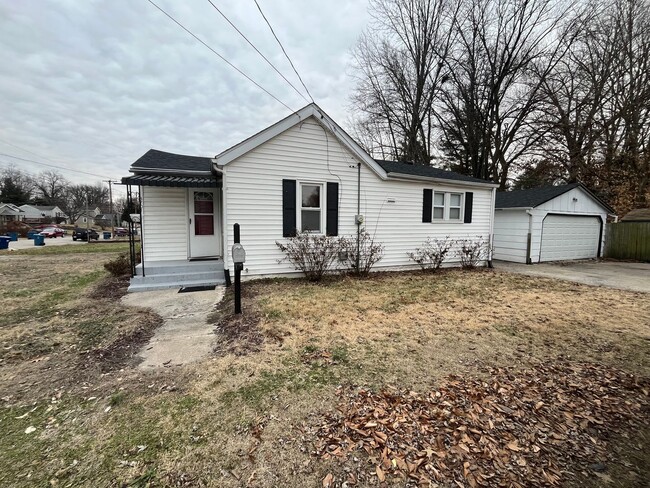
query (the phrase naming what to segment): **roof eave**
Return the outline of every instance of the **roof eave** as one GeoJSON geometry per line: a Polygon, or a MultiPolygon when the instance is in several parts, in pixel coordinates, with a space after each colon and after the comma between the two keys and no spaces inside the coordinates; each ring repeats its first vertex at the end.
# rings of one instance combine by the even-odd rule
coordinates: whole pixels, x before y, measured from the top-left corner
{"type": "Polygon", "coordinates": [[[442,178],[412,175],[402,173],[390,172],[388,174],[388,179],[395,180],[405,180],[434,182],[457,186],[467,186],[489,188],[498,188],[499,184],[484,182],[486,183],[479,182],[458,180],[442,178]]]}
{"type": "Polygon", "coordinates": [[[496,207],[495,205],[495,210],[531,210],[535,207],[530,206],[516,207],[496,207]]]}

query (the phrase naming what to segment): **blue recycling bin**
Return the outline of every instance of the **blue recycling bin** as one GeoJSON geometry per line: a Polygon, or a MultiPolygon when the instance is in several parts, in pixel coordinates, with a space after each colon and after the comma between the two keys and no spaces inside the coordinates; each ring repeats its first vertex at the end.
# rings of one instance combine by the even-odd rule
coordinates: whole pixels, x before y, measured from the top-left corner
{"type": "Polygon", "coordinates": [[[28,230],[27,237],[29,239],[34,239],[34,236],[39,234],[39,231],[34,230],[30,230],[29,232],[28,230]]]}
{"type": "Polygon", "coordinates": [[[0,250],[5,250],[9,248],[9,243],[11,239],[10,237],[6,236],[0,236],[0,250]]]}
{"type": "Polygon", "coordinates": [[[18,233],[16,232],[9,232],[6,234],[10,237],[11,241],[15,242],[18,241],[18,233]]]}
{"type": "Polygon", "coordinates": [[[44,236],[40,234],[36,234],[35,236],[34,234],[34,245],[37,246],[41,246],[45,245],[45,236],[44,236]]]}
{"type": "Polygon", "coordinates": [[[105,231],[103,233],[103,239],[107,240],[111,238],[111,232],[105,231]]]}

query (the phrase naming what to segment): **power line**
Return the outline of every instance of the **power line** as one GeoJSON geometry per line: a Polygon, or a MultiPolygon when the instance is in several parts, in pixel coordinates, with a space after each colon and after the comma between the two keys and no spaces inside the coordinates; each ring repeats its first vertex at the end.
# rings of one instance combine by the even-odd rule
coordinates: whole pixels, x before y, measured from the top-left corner
{"type": "Polygon", "coordinates": [[[213,0],[207,0],[212,6],[241,36],[267,63],[270,66],[291,86],[292,89],[306,101],[309,102],[309,100],[294,86],[258,48],[243,34],[239,28],[237,28],[231,20],[211,1],[213,0]]]}
{"type": "Polygon", "coordinates": [[[68,171],[97,177],[102,178],[108,178],[104,175],[100,175],[80,170],[76,170],[56,165],[45,163],[38,161],[30,159],[20,157],[0,152],[0,155],[3,156],[19,160],[41,165],[48,167],[50,167],[64,171],[68,171]]]}
{"type": "Polygon", "coordinates": [[[256,82],[244,72],[229,61],[196,35],[184,26],[182,24],[151,0],[146,0],[171,20],[194,38],[231,67],[259,88],[285,107],[292,112],[295,111],[270,92],[256,82]]]}
{"type": "Polygon", "coordinates": [[[254,1],[259,11],[266,23],[290,64],[293,70],[297,76],[312,102],[315,102],[311,94],[305,84],[302,78],[295,67],[293,63],[279,39],[276,34],[270,23],[263,12],[257,0],[254,1]]]}

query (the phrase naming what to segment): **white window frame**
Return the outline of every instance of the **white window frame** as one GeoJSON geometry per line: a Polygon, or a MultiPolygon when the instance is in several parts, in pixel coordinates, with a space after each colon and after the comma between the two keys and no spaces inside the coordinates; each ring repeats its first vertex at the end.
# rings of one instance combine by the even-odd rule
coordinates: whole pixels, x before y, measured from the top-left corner
{"type": "MultiPolygon", "coordinates": [[[[297,184],[298,188],[297,195],[297,203],[296,207],[297,211],[297,216],[296,221],[298,232],[308,232],[315,235],[325,235],[325,219],[324,196],[324,183],[308,181],[298,181],[297,184]],[[303,209],[302,202],[302,190],[303,186],[318,186],[320,189],[319,194],[320,198],[318,210],[320,211],[320,231],[302,231],[302,213],[303,209]]],[[[312,211],[316,211],[316,207],[305,207],[305,210],[312,211]]]]}
{"type": "Polygon", "coordinates": [[[432,200],[432,223],[464,223],[465,192],[451,191],[435,191],[434,189],[432,200]],[[460,206],[453,206],[453,208],[459,208],[459,219],[450,219],[451,199],[451,195],[460,195],[460,206]],[[443,206],[439,205],[435,205],[435,198],[436,194],[444,194],[444,202],[443,206]],[[435,208],[443,208],[443,218],[435,218],[435,208]]]}

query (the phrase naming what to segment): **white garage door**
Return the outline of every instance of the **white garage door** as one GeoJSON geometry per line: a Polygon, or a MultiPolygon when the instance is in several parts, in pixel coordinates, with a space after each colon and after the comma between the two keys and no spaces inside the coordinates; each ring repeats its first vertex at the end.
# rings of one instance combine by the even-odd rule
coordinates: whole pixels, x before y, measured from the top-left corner
{"type": "Polygon", "coordinates": [[[540,261],[551,261],[581,259],[593,258],[597,257],[600,232],[600,219],[596,217],[560,215],[548,215],[543,221],[540,261]]]}

